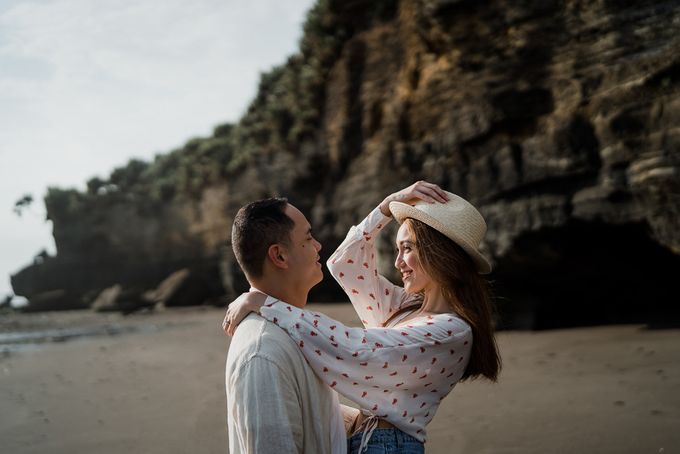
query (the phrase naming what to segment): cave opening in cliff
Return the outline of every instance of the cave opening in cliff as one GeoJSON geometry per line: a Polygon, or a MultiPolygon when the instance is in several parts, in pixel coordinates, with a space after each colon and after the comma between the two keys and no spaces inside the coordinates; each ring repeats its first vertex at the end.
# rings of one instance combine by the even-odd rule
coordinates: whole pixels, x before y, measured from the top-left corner
{"type": "Polygon", "coordinates": [[[680,277],[680,257],[652,240],[647,224],[612,225],[599,222],[574,221],[560,228],[544,229],[526,234],[516,239],[511,250],[498,263],[492,277],[499,315],[499,327],[510,329],[548,329],[625,323],[644,324],[653,328],[680,327],[680,307],[677,294],[677,282],[680,277]]]}

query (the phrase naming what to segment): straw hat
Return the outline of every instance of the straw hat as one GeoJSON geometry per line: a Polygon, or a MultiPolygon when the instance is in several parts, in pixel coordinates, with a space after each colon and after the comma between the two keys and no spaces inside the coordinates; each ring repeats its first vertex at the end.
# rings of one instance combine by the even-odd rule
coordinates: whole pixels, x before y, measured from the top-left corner
{"type": "Polygon", "coordinates": [[[438,202],[430,203],[420,201],[414,205],[394,201],[389,203],[389,209],[397,221],[401,224],[407,217],[419,220],[443,234],[460,246],[470,255],[479,273],[486,274],[491,272],[490,262],[477,250],[487,230],[486,224],[482,216],[475,207],[464,199],[450,192],[446,192],[449,198],[449,202],[443,203],[438,202]]]}

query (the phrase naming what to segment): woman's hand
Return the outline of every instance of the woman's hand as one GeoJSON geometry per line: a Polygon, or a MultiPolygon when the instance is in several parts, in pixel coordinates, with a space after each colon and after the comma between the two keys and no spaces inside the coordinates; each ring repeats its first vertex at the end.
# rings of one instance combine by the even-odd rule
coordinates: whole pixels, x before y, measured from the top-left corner
{"type": "Polygon", "coordinates": [[[240,322],[251,312],[259,313],[260,308],[263,306],[266,300],[267,296],[259,292],[254,291],[252,292],[248,292],[241,295],[229,305],[223,322],[222,327],[225,333],[230,336],[233,336],[236,329],[240,322]]]}
{"type": "Polygon", "coordinates": [[[397,201],[409,204],[413,204],[420,200],[431,203],[438,202],[444,203],[449,200],[445,191],[435,184],[422,181],[418,181],[410,186],[388,196],[382,201],[379,207],[384,216],[392,217],[389,208],[389,203],[393,201],[397,201]]]}

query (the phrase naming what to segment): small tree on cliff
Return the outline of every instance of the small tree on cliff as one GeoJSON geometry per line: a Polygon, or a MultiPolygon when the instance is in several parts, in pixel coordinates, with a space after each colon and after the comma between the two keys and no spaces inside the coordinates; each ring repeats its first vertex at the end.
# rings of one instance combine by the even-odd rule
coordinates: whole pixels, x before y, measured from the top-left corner
{"type": "Polygon", "coordinates": [[[30,194],[26,194],[15,202],[13,210],[17,216],[21,217],[24,211],[29,208],[33,201],[33,196],[30,194]]]}

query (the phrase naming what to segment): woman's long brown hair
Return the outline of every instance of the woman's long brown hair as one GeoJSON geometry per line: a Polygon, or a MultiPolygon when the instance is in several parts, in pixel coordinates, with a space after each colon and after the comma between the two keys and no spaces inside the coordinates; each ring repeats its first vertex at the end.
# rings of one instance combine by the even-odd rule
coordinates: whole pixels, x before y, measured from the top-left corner
{"type": "Polygon", "coordinates": [[[408,218],[404,222],[414,240],[419,260],[424,269],[440,287],[443,296],[450,304],[453,311],[471,326],[473,338],[471,357],[461,380],[474,379],[480,375],[492,381],[496,381],[501,368],[501,361],[494,334],[493,313],[489,284],[478,272],[470,256],[456,243],[441,233],[420,221],[408,218]]]}

